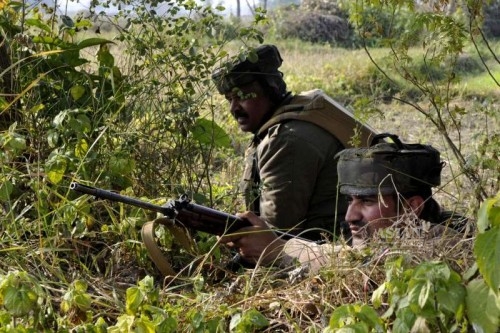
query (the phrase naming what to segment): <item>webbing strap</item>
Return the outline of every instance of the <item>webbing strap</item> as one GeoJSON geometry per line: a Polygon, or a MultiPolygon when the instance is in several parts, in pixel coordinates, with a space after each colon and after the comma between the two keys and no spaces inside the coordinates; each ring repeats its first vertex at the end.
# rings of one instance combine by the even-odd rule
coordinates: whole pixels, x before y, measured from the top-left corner
{"type": "Polygon", "coordinates": [[[159,219],[145,223],[142,228],[141,232],[141,236],[150,258],[162,274],[163,276],[172,278],[177,275],[169,261],[163,254],[156,241],[155,232],[156,227],[160,224],[164,225],[169,231],[177,242],[186,250],[190,253],[195,253],[195,244],[188,234],[187,230],[177,225],[171,220],[167,218],[157,218],[159,219]]]}

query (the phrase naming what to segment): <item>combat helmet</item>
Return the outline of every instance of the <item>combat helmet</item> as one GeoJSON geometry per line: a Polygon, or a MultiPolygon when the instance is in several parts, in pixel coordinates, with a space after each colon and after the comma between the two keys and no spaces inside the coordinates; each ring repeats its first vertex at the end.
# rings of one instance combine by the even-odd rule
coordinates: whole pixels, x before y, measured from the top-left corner
{"type": "Polygon", "coordinates": [[[340,190],[341,194],[367,196],[381,194],[389,194],[397,192],[405,194],[424,188],[439,186],[441,181],[441,173],[444,163],[440,159],[440,152],[430,145],[416,144],[403,144],[395,134],[383,133],[375,136],[369,147],[346,149],[337,154],[338,162],[338,173],[340,190]],[[392,143],[383,140],[390,137],[392,143]]]}
{"type": "Polygon", "coordinates": [[[257,80],[264,79],[270,87],[274,90],[277,95],[281,97],[286,94],[286,84],[283,79],[283,74],[278,69],[281,65],[283,61],[279,52],[276,46],[265,44],[251,50],[245,55],[243,55],[235,61],[229,62],[214,70],[212,74],[212,78],[220,94],[225,94],[230,92],[236,87],[241,87],[257,80]]]}

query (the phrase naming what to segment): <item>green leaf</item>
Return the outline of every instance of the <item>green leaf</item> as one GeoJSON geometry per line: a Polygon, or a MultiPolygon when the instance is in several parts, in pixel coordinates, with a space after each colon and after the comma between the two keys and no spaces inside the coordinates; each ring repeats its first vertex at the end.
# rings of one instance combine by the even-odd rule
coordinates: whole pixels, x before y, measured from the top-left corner
{"type": "Polygon", "coordinates": [[[144,299],[144,295],[138,287],[132,287],[127,289],[126,294],[126,305],[127,313],[131,314],[135,314],[142,303],[144,299]]]}
{"type": "Polygon", "coordinates": [[[47,140],[50,148],[53,148],[57,147],[59,137],[59,133],[57,131],[51,130],[47,133],[47,140]]]}
{"type": "Polygon", "coordinates": [[[52,122],[55,128],[62,126],[64,121],[68,115],[68,111],[67,110],[63,110],[65,111],[62,111],[55,116],[52,122]]]}
{"type": "Polygon", "coordinates": [[[8,137],[4,145],[7,148],[9,148],[16,152],[23,151],[26,147],[26,139],[18,134],[13,133],[8,136],[8,137]]]}
{"type": "Polygon", "coordinates": [[[266,317],[264,317],[258,310],[252,309],[242,314],[238,313],[234,315],[231,319],[230,326],[230,331],[233,332],[242,333],[254,331],[268,326],[269,322],[266,317]]]}
{"type": "Polygon", "coordinates": [[[78,48],[81,49],[88,47],[105,44],[112,43],[114,44],[115,43],[107,39],[101,38],[89,38],[79,42],[77,45],[78,48]]]}
{"type": "Polygon", "coordinates": [[[409,308],[402,308],[397,311],[393,326],[393,333],[406,333],[410,332],[411,328],[413,327],[417,317],[416,316],[409,308]]]}
{"type": "Polygon", "coordinates": [[[68,125],[73,131],[78,132],[89,132],[91,129],[91,122],[89,118],[84,114],[78,114],[75,118],[71,117],[70,117],[68,121],[68,125]]]}
{"type": "Polygon", "coordinates": [[[467,296],[466,300],[467,308],[466,312],[470,322],[476,332],[497,332],[499,328],[500,308],[500,298],[485,283],[483,279],[477,279],[470,282],[467,286],[467,296]]]}
{"type": "Polygon", "coordinates": [[[61,15],[60,17],[63,24],[68,27],[74,27],[74,23],[71,17],[70,17],[66,15],[61,15]]]}
{"type": "Polygon", "coordinates": [[[70,88],[70,93],[72,98],[76,101],[82,97],[85,93],[85,87],[84,87],[81,85],[75,85],[70,88]]]}
{"type": "Polygon", "coordinates": [[[377,331],[383,331],[382,321],[379,316],[377,312],[372,308],[366,304],[362,305],[360,311],[357,313],[357,317],[364,323],[368,325],[368,327],[377,331]]]}
{"type": "Polygon", "coordinates": [[[351,305],[342,305],[334,310],[333,314],[330,318],[329,325],[330,328],[339,328],[345,325],[345,323],[351,316],[351,305]]]}
{"type": "Polygon", "coordinates": [[[482,203],[480,208],[478,212],[478,219],[477,223],[479,232],[481,233],[486,231],[489,227],[494,226],[500,226],[500,195],[498,195],[494,198],[488,198],[482,203]]]}
{"type": "Polygon", "coordinates": [[[371,296],[372,303],[375,308],[379,308],[382,304],[383,298],[383,296],[386,290],[386,282],[383,282],[372,294],[372,298],[371,296]]]}
{"type": "Polygon", "coordinates": [[[84,139],[80,139],[78,144],[75,147],[75,156],[79,158],[83,158],[86,154],[88,152],[89,146],[86,140],[84,139]]]}
{"type": "Polygon", "coordinates": [[[25,23],[29,26],[37,27],[47,32],[51,33],[52,31],[50,27],[41,20],[39,19],[27,19],[26,18],[25,23]]]}
{"type": "Polygon", "coordinates": [[[462,284],[456,283],[448,284],[446,289],[442,288],[438,289],[436,293],[437,303],[439,308],[447,311],[451,313],[458,313],[459,308],[464,305],[465,301],[466,292],[465,288],[462,284]]]}
{"type": "Polygon", "coordinates": [[[477,235],[474,245],[474,252],[479,270],[485,281],[492,289],[498,290],[500,286],[500,227],[497,226],[477,235]]]}
{"type": "Polygon", "coordinates": [[[12,192],[14,187],[12,183],[8,180],[3,180],[0,185],[0,201],[5,202],[6,202],[10,201],[10,196],[12,192]]]}
{"type": "Polygon", "coordinates": [[[91,306],[91,300],[89,295],[87,294],[79,294],[75,296],[74,301],[75,304],[80,310],[85,311],[89,310],[91,306]]]}
{"type": "Polygon", "coordinates": [[[425,281],[427,282],[423,284],[419,294],[418,301],[418,305],[422,308],[424,308],[428,300],[432,290],[432,285],[430,281],[425,281]]]}
{"type": "Polygon", "coordinates": [[[97,58],[101,67],[113,68],[114,64],[114,59],[113,55],[109,52],[109,48],[104,44],[101,44],[99,50],[97,54],[97,58]]]}
{"type": "Polygon", "coordinates": [[[62,179],[66,171],[67,167],[67,159],[63,156],[58,154],[52,157],[47,161],[45,165],[45,169],[47,174],[47,177],[50,182],[54,184],[58,184],[62,179]]]}
{"type": "Polygon", "coordinates": [[[155,328],[155,324],[145,317],[140,317],[135,320],[134,325],[134,333],[154,333],[156,332],[155,328]]]}
{"type": "Polygon", "coordinates": [[[191,130],[192,135],[193,133],[193,138],[202,144],[209,145],[214,145],[218,147],[227,148],[231,148],[231,142],[230,138],[226,132],[214,121],[203,118],[198,118],[195,124],[191,130]]]}
{"type": "Polygon", "coordinates": [[[3,303],[4,307],[8,310],[13,317],[19,317],[27,315],[31,311],[35,310],[37,305],[37,295],[32,289],[27,287],[23,285],[16,287],[9,285],[3,291],[3,303]]]}

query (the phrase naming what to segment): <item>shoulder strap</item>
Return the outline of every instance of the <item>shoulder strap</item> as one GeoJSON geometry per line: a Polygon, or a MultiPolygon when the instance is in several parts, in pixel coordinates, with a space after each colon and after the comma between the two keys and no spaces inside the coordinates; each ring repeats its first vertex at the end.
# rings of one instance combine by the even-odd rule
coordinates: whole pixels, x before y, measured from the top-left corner
{"type": "Polygon", "coordinates": [[[353,141],[358,141],[361,146],[369,146],[372,137],[376,134],[375,130],[355,118],[352,113],[339,103],[328,96],[322,91],[318,89],[295,95],[290,103],[279,108],[275,113],[272,118],[263,125],[259,131],[258,135],[266,130],[270,127],[285,120],[300,120],[310,122],[326,130],[336,137],[342,144],[346,148],[354,147],[353,141]],[[356,138],[360,140],[352,140],[356,138]]]}
{"type": "Polygon", "coordinates": [[[159,270],[161,274],[170,280],[178,275],[172,267],[168,259],[163,255],[162,251],[158,245],[155,236],[155,230],[158,225],[162,224],[167,228],[174,238],[186,250],[192,253],[194,252],[194,243],[185,229],[175,224],[172,220],[163,217],[146,223],[143,226],[141,230],[141,237],[148,252],[150,258],[159,270]]]}

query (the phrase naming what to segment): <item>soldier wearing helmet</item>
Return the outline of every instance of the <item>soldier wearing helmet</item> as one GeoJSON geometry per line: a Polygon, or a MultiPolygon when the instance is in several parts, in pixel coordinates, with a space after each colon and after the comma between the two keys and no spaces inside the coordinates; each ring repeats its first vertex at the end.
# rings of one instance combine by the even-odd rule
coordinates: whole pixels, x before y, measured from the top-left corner
{"type": "MultiPolygon", "coordinates": [[[[361,247],[380,230],[392,227],[396,228],[396,223],[406,217],[406,222],[420,224],[422,220],[429,222],[430,226],[421,236],[427,239],[434,240],[440,239],[444,235],[456,238],[461,234],[446,225],[451,221],[448,214],[444,214],[438,204],[432,197],[432,187],[439,186],[441,171],[444,165],[441,161],[439,152],[431,146],[418,144],[403,144],[396,135],[383,134],[374,138],[373,145],[368,148],[360,148],[346,149],[337,155],[338,163],[339,187],[341,193],[347,195],[349,203],[345,218],[352,233],[352,247],[361,247]],[[392,138],[393,144],[381,140],[386,138],[392,138]]],[[[254,226],[245,229],[245,236],[229,236],[221,240],[239,249],[240,253],[246,260],[270,264],[276,263],[285,264],[297,259],[303,264],[308,265],[314,270],[329,261],[333,252],[337,252],[345,246],[326,244],[320,245],[298,239],[282,240],[269,230],[264,221],[249,213],[245,213],[240,216],[249,220],[254,226]]],[[[457,215],[454,220],[464,219],[457,215]]]]}
{"type": "MultiPolygon", "coordinates": [[[[329,123],[332,128],[349,130],[344,136],[354,133],[355,120],[347,117],[351,122],[347,125],[323,120],[322,116],[328,116],[332,106],[321,91],[295,95],[288,91],[282,74],[278,69],[282,63],[281,55],[275,45],[263,45],[249,51],[248,55],[239,57],[235,62],[229,62],[213,72],[212,78],[219,92],[224,95],[229,103],[231,113],[242,131],[253,133],[253,138],[246,152],[245,167],[240,187],[245,196],[248,210],[253,211],[274,226],[313,240],[318,240],[334,233],[339,235],[339,225],[337,216],[344,216],[348,204],[337,196],[336,162],[334,156],[347,146],[336,134],[322,125],[329,123]]],[[[363,134],[372,133],[365,127],[361,126],[363,134]]]]}

